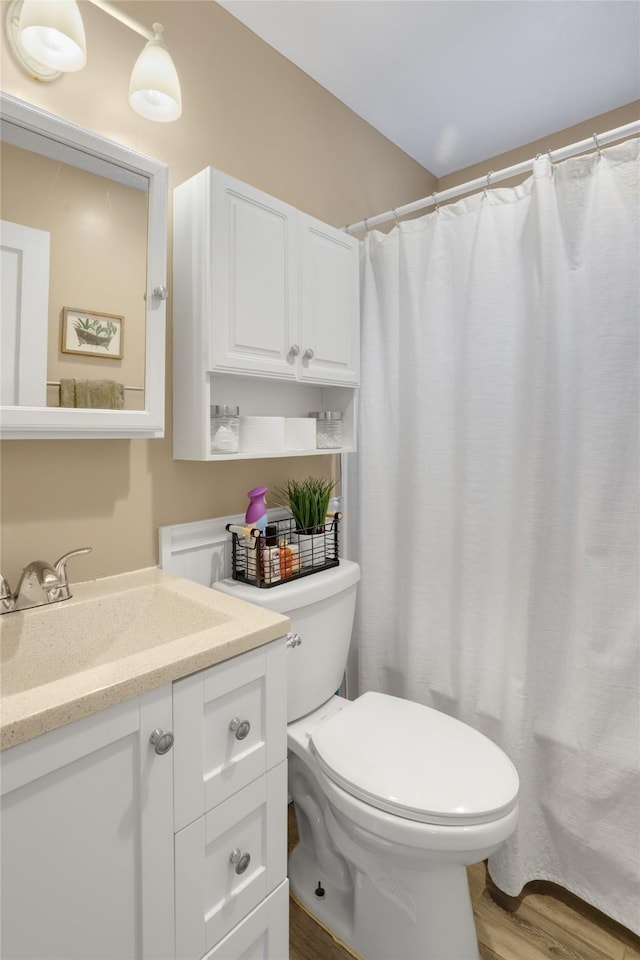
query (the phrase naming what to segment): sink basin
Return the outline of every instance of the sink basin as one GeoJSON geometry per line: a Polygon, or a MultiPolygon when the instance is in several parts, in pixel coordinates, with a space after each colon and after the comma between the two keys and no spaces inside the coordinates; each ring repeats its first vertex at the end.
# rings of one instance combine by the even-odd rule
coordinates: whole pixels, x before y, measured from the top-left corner
{"type": "Polygon", "coordinates": [[[73,596],[68,600],[0,616],[0,748],[6,749],[133,697],[142,696],[156,688],[284,636],[291,627],[286,617],[155,568],[147,569],[72,585],[73,596]]]}
{"type": "Polygon", "coordinates": [[[5,616],[2,626],[0,657],[0,695],[4,697],[84,671],[228,622],[230,618],[219,611],[187,598],[162,585],[156,584],[131,589],[67,606],[65,601],[5,616]]]}

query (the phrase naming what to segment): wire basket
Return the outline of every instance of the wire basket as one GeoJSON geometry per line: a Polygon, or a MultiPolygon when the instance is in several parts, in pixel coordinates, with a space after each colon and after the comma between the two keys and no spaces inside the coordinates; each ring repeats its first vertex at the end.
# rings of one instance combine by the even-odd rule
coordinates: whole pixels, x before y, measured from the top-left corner
{"type": "Polygon", "coordinates": [[[343,518],[341,513],[329,514],[323,532],[311,535],[302,534],[297,531],[293,518],[275,520],[268,524],[269,531],[268,544],[267,537],[254,527],[228,524],[226,529],[232,534],[232,578],[260,588],[271,588],[339,565],[339,521],[343,518]]]}

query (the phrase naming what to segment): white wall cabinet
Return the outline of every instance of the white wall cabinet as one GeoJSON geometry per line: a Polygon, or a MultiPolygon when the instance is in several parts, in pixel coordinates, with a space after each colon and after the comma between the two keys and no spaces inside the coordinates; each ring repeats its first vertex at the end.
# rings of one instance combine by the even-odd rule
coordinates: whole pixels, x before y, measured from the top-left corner
{"type": "Polygon", "coordinates": [[[174,190],[174,457],[181,459],[221,459],[209,452],[209,406],[215,403],[238,403],[241,415],[304,416],[313,409],[340,409],[346,422],[344,453],[355,448],[355,389],[359,382],[359,243],[353,237],[213,168],[207,168],[174,190]],[[285,388],[276,394],[268,389],[269,380],[285,388]]]}
{"type": "Polygon", "coordinates": [[[288,956],[288,899],[286,875],[286,766],[285,643],[282,639],[2,752],[2,935],[0,955],[9,958],[60,960],[170,960],[199,960],[207,953],[211,960],[285,960],[288,956]],[[158,756],[149,738],[154,729],[173,730],[176,738],[172,751],[158,756]]]}

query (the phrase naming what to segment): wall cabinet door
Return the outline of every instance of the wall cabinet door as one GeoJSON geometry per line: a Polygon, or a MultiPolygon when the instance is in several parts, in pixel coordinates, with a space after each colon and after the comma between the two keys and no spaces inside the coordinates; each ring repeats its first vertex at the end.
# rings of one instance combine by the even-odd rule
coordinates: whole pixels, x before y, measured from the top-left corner
{"type": "Polygon", "coordinates": [[[153,960],[174,957],[172,756],[157,756],[148,739],[155,728],[172,729],[172,692],[167,686],[111,708],[7,750],[2,753],[2,935],[1,956],[53,960],[89,960],[108,957],[112,960],[153,960]]]}
{"type": "Polygon", "coordinates": [[[356,386],[359,382],[359,245],[356,238],[298,211],[299,278],[299,303],[300,379],[318,382],[338,383],[356,386]]]}
{"type": "Polygon", "coordinates": [[[295,379],[295,357],[291,350],[295,340],[294,328],[297,322],[297,266],[296,209],[220,172],[215,172],[210,271],[214,311],[208,322],[213,323],[211,368],[295,379]]]}

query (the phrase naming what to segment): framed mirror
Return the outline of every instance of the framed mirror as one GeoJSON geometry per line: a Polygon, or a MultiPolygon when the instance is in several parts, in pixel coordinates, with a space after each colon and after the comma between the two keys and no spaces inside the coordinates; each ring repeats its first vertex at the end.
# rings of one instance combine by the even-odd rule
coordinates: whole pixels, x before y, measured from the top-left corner
{"type": "Polygon", "coordinates": [[[163,437],[164,431],[165,325],[168,173],[166,165],[8,95],[0,93],[1,211],[0,242],[2,262],[0,345],[0,438],[27,439],[163,437]]]}

